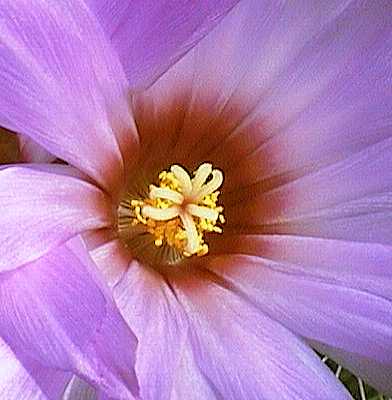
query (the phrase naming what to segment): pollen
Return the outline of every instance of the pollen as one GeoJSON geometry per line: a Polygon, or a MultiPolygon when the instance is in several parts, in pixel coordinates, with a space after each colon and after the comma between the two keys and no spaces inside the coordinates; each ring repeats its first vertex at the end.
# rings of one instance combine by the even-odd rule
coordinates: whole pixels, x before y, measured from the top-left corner
{"type": "Polygon", "coordinates": [[[168,171],[162,171],[158,176],[158,180],[156,185],[151,184],[148,189],[148,194],[143,198],[128,198],[121,203],[119,209],[119,231],[126,225],[144,230],[152,236],[154,245],[157,248],[168,246],[184,257],[190,257],[194,255],[201,256],[205,255],[210,251],[205,239],[207,233],[223,233],[222,226],[225,222],[223,208],[218,202],[220,193],[218,189],[223,185],[223,173],[208,163],[203,163],[191,176],[181,165],[172,165],[168,171]],[[124,220],[124,210],[128,210],[127,217],[124,220]]]}

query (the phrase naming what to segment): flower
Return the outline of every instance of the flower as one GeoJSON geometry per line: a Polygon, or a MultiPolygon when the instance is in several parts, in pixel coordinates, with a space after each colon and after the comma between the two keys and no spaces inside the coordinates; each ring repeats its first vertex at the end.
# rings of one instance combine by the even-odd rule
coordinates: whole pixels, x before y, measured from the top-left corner
{"type": "Polygon", "coordinates": [[[78,34],[68,43],[45,41],[46,58],[37,52],[42,69],[29,62],[9,91],[15,95],[12,103],[0,96],[0,124],[27,135],[72,166],[37,166],[0,171],[0,185],[13,185],[14,197],[30,200],[24,220],[1,238],[3,243],[20,236],[27,226],[43,239],[38,242],[25,233],[23,243],[11,260],[15,266],[31,257],[39,257],[74,235],[81,234],[96,264],[110,286],[117,307],[138,340],[135,369],[141,399],[195,398],[256,399],[347,399],[349,395],[309,346],[326,353],[385,393],[391,392],[392,289],[391,270],[391,114],[390,79],[391,3],[383,2],[275,3],[246,0],[239,3],[217,27],[180,59],[162,54],[162,63],[146,48],[147,69],[131,69],[135,42],[124,43],[132,24],[117,25],[98,3],[90,2],[114,47],[107,45],[104,37],[86,42],[78,64],[57,62],[60,48],[71,60],[78,34]],[[204,197],[194,195],[194,185],[203,168],[209,173],[199,181],[207,186],[213,169],[223,173],[220,197],[209,198],[219,187],[206,191],[204,197]],[[188,206],[204,207],[225,215],[222,233],[207,232],[201,226],[219,219],[195,215],[188,206]],[[28,86],[40,101],[26,101],[26,75],[48,70],[48,60],[57,67],[45,82],[36,79],[28,86]],[[132,92],[133,119],[124,100],[130,85],[147,90],[132,92]],[[26,109],[26,114],[13,113],[15,104],[26,109]],[[208,253],[194,251],[208,242],[208,253]],[[35,200],[37,191],[45,202],[35,200]],[[90,62],[89,54],[94,54],[94,67],[90,62]],[[42,94],[53,94],[48,102],[42,94]],[[31,123],[25,115],[36,116],[31,123]],[[122,62],[117,62],[113,47],[122,62]]]}

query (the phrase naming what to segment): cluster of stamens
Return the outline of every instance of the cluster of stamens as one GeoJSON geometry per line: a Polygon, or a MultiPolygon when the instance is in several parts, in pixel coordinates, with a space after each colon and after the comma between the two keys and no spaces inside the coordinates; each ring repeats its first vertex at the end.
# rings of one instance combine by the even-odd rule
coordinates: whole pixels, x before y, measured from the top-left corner
{"type": "Polygon", "coordinates": [[[142,227],[153,236],[155,247],[168,245],[182,255],[188,257],[194,255],[204,255],[208,253],[208,246],[204,239],[204,233],[209,232],[222,233],[222,228],[216,224],[225,222],[223,214],[223,207],[218,205],[219,189],[224,181],[222,171],[212,168],[212,164],[206,163],[200,166],[192,178],[185,169],[178,165],[171,166],[170,171],[164,171],[160,173],[158,186],[150,185],[148,197],[143,199],[128,198],[120,207],[126,207],[131,211],[129,215],[129,222],[132,227],[142,227]]]}

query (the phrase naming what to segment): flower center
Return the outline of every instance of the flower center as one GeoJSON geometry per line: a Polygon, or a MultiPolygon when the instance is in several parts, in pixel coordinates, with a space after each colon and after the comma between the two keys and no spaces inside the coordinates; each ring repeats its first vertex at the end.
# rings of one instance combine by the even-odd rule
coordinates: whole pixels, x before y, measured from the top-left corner
{"type": "Polygon", "coordinates": [[[211,164],[204,162],[191,177],[185,169],[178,165],[172,165],[169,171],[162,171],[159,175],[158,185],[150,185],[147,197],[141,198],[128,194],[118,207],[118,229],[121,237],[125,238],[125,244],[129,247],[135,247],[135,233],[139,238],[137,245],[140,241],[140,235],[147,233],[153,238],[153,243],[156,248],[164,249],[166,254],[167,247],[171,248],[169,263],[173,263],[184,257],[189,257],[195,255],[201,256],[209,253],[208,245],[205,241],[205,233],[211,232],[222,233],[222,229],[217,223],[224,224],[223,207],[218,205],[219,189],[223,182],[223,173],[219,170],[213,169],[211,164]]]}

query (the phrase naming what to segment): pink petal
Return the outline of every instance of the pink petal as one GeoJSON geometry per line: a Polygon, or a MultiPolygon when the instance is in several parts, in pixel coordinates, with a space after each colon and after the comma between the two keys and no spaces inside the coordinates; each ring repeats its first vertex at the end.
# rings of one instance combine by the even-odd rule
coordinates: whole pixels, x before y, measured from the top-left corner
{"type": "Polygon", "coordinates": [[[61,166],[50,166],[33,168],[28,167],[10,167],[0,170],[0,201],[2,208],[0,219],[0,245],[2,249],[2,255],[0,259],[0,271],[11,270],[36,259],[52,248],[79,233],[91,229],[96,229],[110,225],[112,221],[110,202],[106,195],[96,187],[76,177],[66,175],[68,171],[72,176],[73,168],[61,166]]]}
{"type": "Polygon", "coordinates": [[[207,281],[195,286],[187,284],[178,284],[176,292],[188,315],[190,322],[190,337],[196,362],[203,374],[220,394],[221,398],[234,400],[245,399],[280,399],[296,399],[300,400],[321,398],[326,399],[350,399],[349,395],[311,349],[282,326],[258,311],[250,304],[243,301],[234,293],[212,282],[207,281]]]}
{"type": "Polygon", "coordinates": [[[136,343],[135,338],[120,316],[98,276],[94,276],[95,267],[89,258],[85,249],[82,255],[83,246],[77,239],[68,244],[55,249],[36,261],[18,270],[2,274],[0,285],[0,298],[1,312],[0,331],[4,339],[13,350],[25,357],[36,360],[46,366],[76,373],[94,385],[98,386],[110,396],[120,399],[132,399],[137,392],[137,385],[133,369],[136,343]]]}
{"type": "Polygon", "coordinates": [[[200,370],[195,362],[192,352],[191,345],[187,342],[183,349],[181,360],[177,372],[172,395],[171,400],[181,400],[186,398],[188,400],[203,400],[207,399],[211,400],[220,399],[220,395],[214,388],[200,370]]]}
{"type": "Polygon", "coordinates": [[[187,0],[131,0],[112,0],[103,2],[99,0],[88,0],[88,3],[95,12],[119,54],[128,78],[132,86],[144,87],[154,81],[201,39],[212,30],[239,0],[221,0],[213,2],[206,0],[195,2],[187,0]]]}
{"type": "Polygon", "coordinates": [[[66,382],[69,378],[69,373],[64,372],[42,367],[38,363],[30,362],[25,365],[18,359],[6,343],[0,338],[0,398],[8,400],[26,400],[35,399],[39,400],[52,399],[60,399],[63,392],[66,382]]]}
{"type": "Polygon", "coordinates": [[[381,1],[370,5],[358,2],[347,2],[331,22],[312,40],[308,40],[292,61],[288,63],[278,76],[270,90],[266,93],[248,119],[267,120],[267,124],[271,126],[268,137],[238,166],[238,172],[246,165],[255,172],[249,180],[258,181],[274,174],[281,174],[295,171],[299,173],[304,169],[317,169],[325,164],[333,163],[365,148],[390,137],[390,126],[389,121],[391,101],[389,92],[391,47],[387,45],[391,39],[390,18],[392,14],[391,2],[381,1]],[[266,159],[267,154],[272,154],[268,168],[260,169],[259,159],[266,159]]]}
{"type": "Polygon", "coordinates": [[[268,259],[268,249],[264,258],[245,256],[224,256],[211,259],[209,268],[230,282],[238,290],[266,313],[300,335],[384,363],[392,363],[391,343],[392,339],[392,276],[387,270],[392,254],[390,249],[367,245],[350,246],[319,242],[318,244],[305,240],[295,248],[295,240],[282,240],[280,255],[274,251],[274,260],[268,259]],[[354,253],[351,257],[343,257],[351,251],[354,253]],[[356,263],[362,254],[365,260],[356,263]],[[367,260],[370,266],[362,269],[367,260]],[[286,254],[284,243],[288,243],[286,254]],[[290,246],[296,250],[290,253],[290,246]],[[295,257],[302,259],[296,263],[295,257]],[[370,265],[369,259],[373,260],[370,265]]]}
{"type": "MultiPolygon", "coordinates": [[[[210,95],[206,95],[203,86],[199,92],[200,103],[206,96],[222,115],[218,120],[228,120],[221,129],[214,123],[205,130],[205,137],[216,145],[195,150],[201,154],[215,158],[230,170],[232,187],[257,182],[275,175],[305,172],[346,157],[390,136],[388,120],[391,102],[388,89],[390,78],[389,62],[391,50],[387,43],[391,37],[390,25],[391,5],[387,0],[369,7],[359,2],[320,3],[314,4],[306,1],[286,4],[280,8],[273,2],[266,2],[261,16],[257,15],[255,2],[246,1],[242,4],[243,12],[233,17],[232,26],[239,26],[238,30],[221,27],[221,37],[208,37],[217,50],[210,56],[208,44],[202,60],[211,58],[219,65],[224,65],[211,77],[211,62],[204,62],[205,67],[200,70],[214,82],[221,77],[216,92],[210,90],[210,95]],[[237,164],[230,163],[227,153],[236,155],[241,162],[237,164]],[[232,42],[237,38],[234,49],[223,47],[224,43],[232,42]],[[231,115],[240,113],[240,117],[235,120],[231,115]],[[241,154],[235,153],[235,148],[241,148],[241,154]],[[213,131],[220,132],[216,135],[210,135],[213,131]],[[244,177],[243,170],[249,171],[244,177]]],[[[192,104],[198,104],[198,99],[192,98],[192,104]]],[[[199,85],[205,85],[201,77],[199,85]]]]}
{"type": "MultiPolygon", "coordinates": [[[[38,2],[33,5],[27,0],[19,1],[17,5],[12,0],[5,0],[0,15],[2,22],[0,35],[3,45],[0,52],[0,84],[2,91],[0,98],[0,124],[16,132],[27,135],[54,155],[78,167],[104,187],[113,190],[122,179],[123,159],[120,151],[127,152],[134,148],[136,137],[127,99],[127,82],[118,59],[95,18],[81,0],[38,2]]],[[[132,152],[127,156],[133,158],[132,152]]]]}
{"type": "Polygon", "coordinates": [[[126,272],[133,258],[131,254],[118,239],[114,239],[107,242],[96,247],[90,251],[90,254],[95,263],[105,278],[105,280],[110,287],[114,287],[121,279],[126,272]]]}
{"type": "Polygon", "coordinates": [[[242,203],[240,208],[235,206],[228,213],[228,217],[234,225],[238,220],[241,224],[256,225],[261,225],[273,232],[293,233],[350,240],[369,241],[391,243],[392,237],[388,226],[391,222],[390,210],[392,206],[391,188],[392,174],[391,162],[392,152],[392,137],[352,155],[341,161],[275,189],[258,195],[242,203]]]}
{"type": "Polygon", "coordinates": [[[114,288],[114,297],[121,312],[130,327],[135,334],[138,340],[136,363],[136,372],[140,388],[140,394],[143,399],[170,399],[175,374],[180,360],[181,352],[186,337],[187,327],[186,319],[173,293],[168,285],[159,274],[140,265],[135,261],[130,265],[129,269],[122,279],[114,288]]]}

